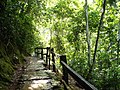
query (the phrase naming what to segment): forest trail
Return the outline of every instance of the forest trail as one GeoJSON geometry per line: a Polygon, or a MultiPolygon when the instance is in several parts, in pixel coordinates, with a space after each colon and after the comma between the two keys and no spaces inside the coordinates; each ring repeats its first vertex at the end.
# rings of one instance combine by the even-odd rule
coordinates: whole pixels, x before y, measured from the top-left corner
{"type": "Polygon", "coordinates": [[[39,59],[36,57],[29,57],[30,62],[26,69],[24,70],[24,74],[23,74],[21,79],[19,80],[20,84],[19,88],[20,86],[20,89],[18,90],[61,90],[60,87],[60,81],[57,80],[55,76],[56,76],[54,72],[51,71],[53,70],[47,70],[47,69],[44,65],[44,60],[39,59]]]}

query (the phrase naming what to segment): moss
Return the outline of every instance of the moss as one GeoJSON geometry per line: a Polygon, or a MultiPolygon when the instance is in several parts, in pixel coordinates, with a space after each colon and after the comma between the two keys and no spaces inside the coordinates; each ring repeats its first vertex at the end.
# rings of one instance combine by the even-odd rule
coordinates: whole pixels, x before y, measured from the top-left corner
{"type": "Polygon", "coordinates": [[[0,90],[7,90],[8,83],[3,81],[0,81],[0,90]]]}
{"type": "Polygon", "coordinates": [[[12,66],[9,62],[5,62],[7,61],[3,58],[1,58],[0,61],[0,74],[1,78],[6,78],[8,80],[12,79],[10,77],[10,75],[12,75],[14,70],[12,66]]]}
{"type": "Polygon", "coordinates": [[[14,74],[15,68],[17,65],[18,64],[22,64],[23,58],[24,57],[20,54],[19,50],[16,49],[16,53],[15,51],[11,51],[11,53],[6,52],[4,47],[1,43],[0,48],[0,90],[8,90],[6,89],[11,82],[13,74],[14,74]]]}

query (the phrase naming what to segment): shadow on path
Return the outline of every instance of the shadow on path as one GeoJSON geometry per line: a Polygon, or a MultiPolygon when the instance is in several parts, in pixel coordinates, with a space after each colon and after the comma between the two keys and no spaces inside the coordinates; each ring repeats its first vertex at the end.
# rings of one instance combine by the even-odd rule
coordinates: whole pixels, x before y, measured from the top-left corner
{"type": "Polygon", "coordinates": [[[47,70],[45,66],[43,65],[44,61],[35,57],[30,57],[30,63],[26,69],[25,68],[24,72],[19,81],[20,85],[19,87],[21,87],[17,90],[62,90],[60,87],[60,81],[56,80],[55,77],[56,77],[54,72],[50,71],[52,70],[47,70]]]}

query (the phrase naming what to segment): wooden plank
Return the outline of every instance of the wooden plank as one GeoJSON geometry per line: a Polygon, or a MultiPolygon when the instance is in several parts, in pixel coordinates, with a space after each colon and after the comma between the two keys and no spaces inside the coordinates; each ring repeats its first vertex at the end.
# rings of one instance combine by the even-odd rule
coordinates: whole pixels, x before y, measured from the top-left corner
{"type": "Polygon", "coordinates": [[[61,64],[66,68],[68,73],[81,85],[84,89],[89,90],[99,90],[87,81],[80,75],[77,73],[71,68],[63,61],[61,61],[61,64]]]}
{"type": "Polygon", "coordinates": [[[55,63],[55,56],[54,58],[55,54],[53,53],[52,52],[54,52],[54,48],[52,48],[51,51],[52,57],[52,61],[53,63],[52,64],[53,68],[53,72],[57,71],[56,70],[55,63]]]}
{"type": "MultiPolygon", "coordinates": [[[[67,85],[68,83],[68,73],[66,68],[64,64],[63,66],[63,78],[65,81],[67,85]]],[[[62,55],[61,57],[60,55],[60,61],[65,62],[63,63],[67,63],[66,59],[66,55],[62,55]]]]}
{"type": "MultiPolygon", "coordinates": [[[[63,74],[63,79],[68,86],[68,73],[66,68],[63,64],[62,68],[63,74]]],[[[61,55],[60,58],[60,63],[63,62],[67,63],[66,56],[67,55],[61,55]]],[[[64,85],[64,90],[67,90],[67,88],[65,84],[64,85]]]]}

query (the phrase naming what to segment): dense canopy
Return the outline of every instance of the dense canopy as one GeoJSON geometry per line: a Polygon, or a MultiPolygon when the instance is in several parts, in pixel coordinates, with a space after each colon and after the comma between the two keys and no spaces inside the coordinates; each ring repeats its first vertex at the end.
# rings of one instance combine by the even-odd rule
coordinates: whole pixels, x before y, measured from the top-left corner
{"type": "Polygon", "coordinates": [[[98,89],[103,90],[119,90],[120,86],[120,1],[118,0],[60,0],[2,0],[0,3],[0,88],[6,89],[10,82],[17,65],[22,65],[23,63],[24,57],[33,53],[35,47],[40,46],[47,46],[54,47],[56,52],[60,54],[66,54],[67,56],[68,64],[77,72],[98,88],[98,89]]]}

